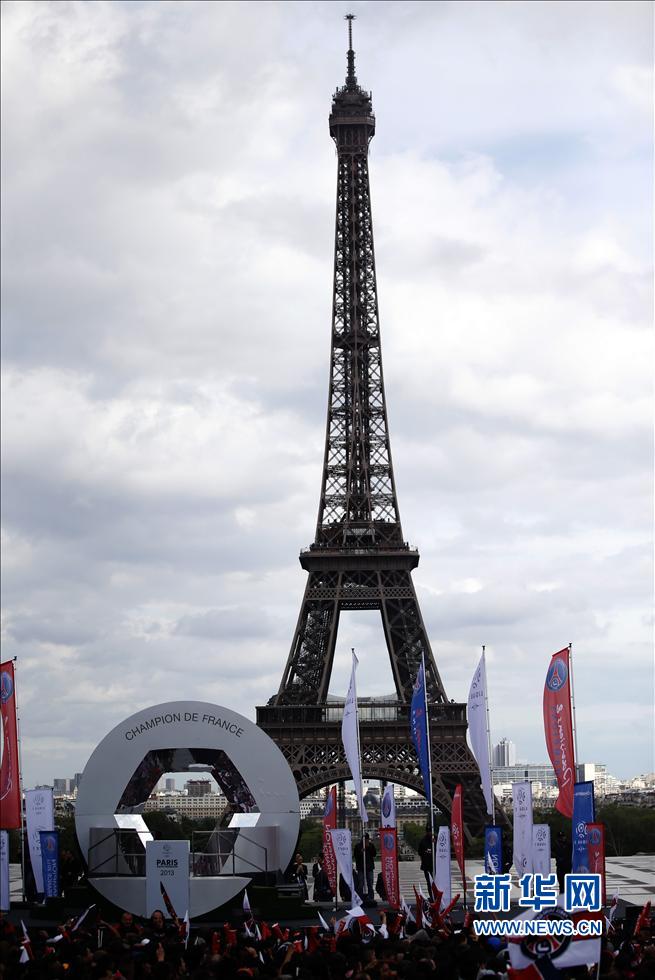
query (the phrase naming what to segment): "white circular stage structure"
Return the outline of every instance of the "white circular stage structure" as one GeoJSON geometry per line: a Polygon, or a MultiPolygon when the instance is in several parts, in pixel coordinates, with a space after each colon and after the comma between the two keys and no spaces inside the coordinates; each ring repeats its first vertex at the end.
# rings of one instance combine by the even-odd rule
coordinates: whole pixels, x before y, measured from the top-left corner
{"type": "MultiPolygon", "coordinates": [[[[145,802],[165,772],[206,772],[214,776],[234,811],[228,828],[209,833],[201,855],[192,854],[189,883],[189,915],[199,916],[231,900],[256,873],[284,871],[292,856],[299,830],[300,808],[296,784],[285,758],[270,737],[252,722],[228,708],[204,702],[176,701],[148,707],[117,725],[98,745],[84,769],[75,808],[76,834],[87,863],[89,882],[112,903],[137,915],[147,915],[145,860],[146,845],[153,839],[142,816],[145,802]]],[[[187,909],[175,909],[181,917],[187,909]]]]}

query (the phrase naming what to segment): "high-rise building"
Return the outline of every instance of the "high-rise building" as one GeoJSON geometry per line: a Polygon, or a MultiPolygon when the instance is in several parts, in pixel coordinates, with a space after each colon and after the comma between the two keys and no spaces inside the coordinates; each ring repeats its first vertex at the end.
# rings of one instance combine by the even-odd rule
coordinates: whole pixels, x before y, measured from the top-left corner
{"type": "Polygon", "coordinates": [[[500,767],[514,766],[516,763],[516,749],[515,744],[506,738],[502,738],[493,748],[493,767],[500,767]]]}
{"type": "Polygon", "coordinates": [[[68,793],[69,781],[67,778],[53,778],[53,789],[54,795],[64,795],[68,793]]]}
{"type": "Polygon", "coordinates": [[[211,780],[190,780],[186,782],[185,786],[188,796],[193,797],[199,797],[207,795],[211,792],[211,780]]]}
{"type": "Polygon", "coordinates": [[[175,778],[165,778],[165,792],[174,792],[176,789],[175,778]]]}

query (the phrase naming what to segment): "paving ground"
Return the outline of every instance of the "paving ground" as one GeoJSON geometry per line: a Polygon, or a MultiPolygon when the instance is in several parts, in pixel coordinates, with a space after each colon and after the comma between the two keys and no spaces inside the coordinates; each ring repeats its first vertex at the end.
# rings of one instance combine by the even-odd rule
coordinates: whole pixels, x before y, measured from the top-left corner
{"type": "MultiPolygon", "coordinates": [[[[608,858],[606,863],[608,900],[613,895],[618,892],[622,900],[629,904],[643,905],[646,900],[655,900],[655,855],[638,855],[628,857],[608,858]]],[[[425,887],[425,880],[418,861],[414,862],[400,862],[399,866],[401,890],[408,902],[413,894],[412,885],[420,883],[425,887]]],[[[467,891],[472,894],[474,876],[484,871],[482,860],[467,862],[467,891]]],[[[452,866],[452,879],[453,895],[461,890],[461,875],[457,866],[453,861],[452,866]]],[[[519,896],[518,890],[515,885],[512,890],[511,900],[517,901],[519,896]]],[[[553,861],[551,870],[555,873],[555,865],[553,861]]],[[[513,875],[514,882],[517,876],[513,875]]]]}
{"type": "MultiPolygon", "coordinates": [[[[621,900],[628,904],[642,905],[648,900],[655,900],[655,856],[638,854],[630,857],[611,858],[607,859],[607,889],[608,899],[618,891],[621,900]]],[[[425,886],[425,880],[418,861],[413,862],[400,862],[399,867],[401,891],[408,903],[413,904],[413,884],[425,886]]],[[[10,895],[12,901],[17,902],[21,900],[21,888],[20,865],[13,863],[10,867],[10,895]]],[[[467,865],[467,889],[470,896],[473,892],[473,879],[476,874],[484,872],[482,861],[469,861],[467,865]]],[[[452,868],[453,896],[461,889],[461,877],[457,865],[453,861],[452,868]]],[[[514,887],[511,895],[513,902],[518,900],[518,890],[514,887]]],[[[552,871],[556,870],[553,862],[552,871]]]]}

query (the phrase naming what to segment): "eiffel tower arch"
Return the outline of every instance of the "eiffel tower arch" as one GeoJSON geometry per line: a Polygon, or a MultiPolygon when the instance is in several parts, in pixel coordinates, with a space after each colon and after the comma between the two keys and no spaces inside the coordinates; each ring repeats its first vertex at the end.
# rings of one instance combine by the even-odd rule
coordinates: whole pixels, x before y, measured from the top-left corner
{"type": "Polygon", "coordinates": [[[465,815],[468,832],[479,835],[487,817],[477,764],[466,742],[466,704],[449,702],[433,656],[411,576],[419,561],[419,553],[403,539],[390,448],[382,364],[368,160],[369,144],[376,130],[371,95],[358,84],[352,42],[352,20],[350,16],[346,82],[334,94],[328,125],[338,153],[330,381],[324,462],[315,541],[300,554],[300,562],[308,577],[290,652],[278,691],[268,704],[257,708],[257,723],[275,740],[289,762],[302,797],[330,783],[351,779],[340,737],[342,706],[328,695],[340,614],[344,610],[380,610],[395,688],[393,699],[360,700],[360,737],[363,777],[399,783],[423,794],[423,785],[409,731],[409,712],[413,683],[424,657],[430,722],[434,803],[448,813],[456,783],[463,784],[465,815]]]}

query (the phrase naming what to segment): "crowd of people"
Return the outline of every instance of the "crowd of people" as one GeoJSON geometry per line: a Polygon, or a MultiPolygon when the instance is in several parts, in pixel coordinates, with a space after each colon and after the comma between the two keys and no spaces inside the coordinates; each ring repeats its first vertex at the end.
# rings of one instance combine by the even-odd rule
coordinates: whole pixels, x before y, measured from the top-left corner
{"type": "MultiPolygon", "coordinates": [[[[166,919],[160,910],[143,922],[126,911],[115,924],[103,920],[91,910],[79,923],[72,920],[54,930],[35,927],[28,929],[5,917],[0,920],[0,977],[4,980],[227,980],[240,977],[309,980],[421,980],[432,977],[447,980],[512,980],[507,951],[499,940],[477,938],[471,923],[417,929],[416,924],[393,912],[380,911],[380,924],[376,927],[360,918],[294,929],[245,918],[237,928],[227,923],[218,928],[189,926],[177,920],[166,919]]],[[[622,920],[613,924],[604,940],[600,968],[582,966],[556,972],[557,980],[651,980],[655,975],[655,941],[651,921],[632,937],[622,920]]]]}

